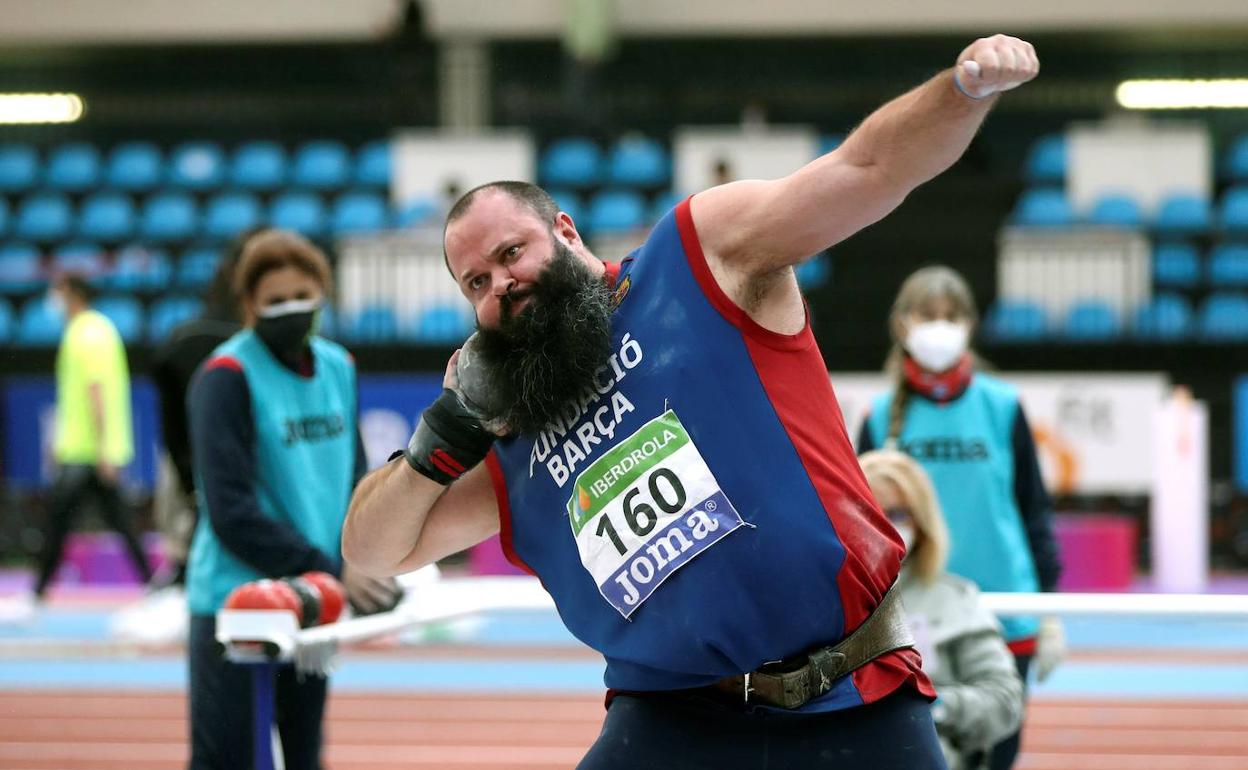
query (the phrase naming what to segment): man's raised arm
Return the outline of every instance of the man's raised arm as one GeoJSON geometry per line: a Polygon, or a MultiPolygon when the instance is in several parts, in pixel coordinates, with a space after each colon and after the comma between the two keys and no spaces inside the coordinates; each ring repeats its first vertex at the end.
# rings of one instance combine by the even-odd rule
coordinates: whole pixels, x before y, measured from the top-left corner
{"type": "Polygon", "coordinates": [[[786,177],[772,181],[750,180],[727,184],[696,195],[691,206],[694,222],[706,252],[725,265],[747,274],[763,274],[798,262],[846,238],[890,213],[914,188],[944,171],[962,155],[1001,91],[1012,89],[1034,78],[1040,66],[1032,45],[1016,38],[998,35],[975,41],[960,54],[953,69],[947,70],[875,111],[839,147],[786,177]]]}

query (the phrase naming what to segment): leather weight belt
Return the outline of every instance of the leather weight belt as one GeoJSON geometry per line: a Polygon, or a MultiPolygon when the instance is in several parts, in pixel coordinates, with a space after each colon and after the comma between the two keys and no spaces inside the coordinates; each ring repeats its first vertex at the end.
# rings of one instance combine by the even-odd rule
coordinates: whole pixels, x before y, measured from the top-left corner
{"type": "Polygon", "coordinates": [[[794,709],[829,691],[835,681],[879,657],[895,650],[914,646],[914,640],[895,590],[890,589],[880,604],[862,624],[838,644],[813,650],[779,662],[766,664],[756,671],[729,677],[709,686],[713,691],[731,694],[744,703],[760,703],[787,709],[794,709]]]}

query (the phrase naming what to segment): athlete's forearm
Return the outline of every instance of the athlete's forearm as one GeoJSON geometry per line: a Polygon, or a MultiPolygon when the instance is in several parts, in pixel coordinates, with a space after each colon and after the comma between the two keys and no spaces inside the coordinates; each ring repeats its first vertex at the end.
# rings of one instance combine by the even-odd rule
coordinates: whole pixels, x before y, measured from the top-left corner
{"type": "Polygon", "coordinates": [[[357,486],[351,500],[342,535],[343,558],[354,567],[370,575],[383,576],[394,574],[417,545],[430,510],[446,488],[419,473],[406,462],[399,458],[364,477],[357,486]]]}
{"type": "Polygon", "coordinates": [[[963,154],[996,100],[996,95],[975,101],[959,91],[954,82],[953,70],[949,69],[876,110],[846,140],[838,150],[851,165],[875,168],[881,176],[896,186],[896,192],[902,196],[947,169],[963,154]]]}
{"type": "Polygon", "coordinates": [[[898,206],[913,189],[946,169],[963,153],[988,112],[993,98],[975,101],[957,91],[950,70],[877,109],[835,150],[776,181],[745,180],[709,190],[694,197],[692,214],[705,251],[723,263],[756,275],[769,273],[782,266],[795,264],[881,219],[898,206]]]}
{"type": "Polygon", "coordinates": [[[888,215],[912,190],[951,166],[966,149],[993,104],[996,93],[1019,86],[1035,76],[1040,66],[1030,43],[1001,35],[975,41],[958,56],[956,70],[948,70],[876,110],[836,149],[787,176],[773,181],[745,180],[717,187],[695,196],[691,208],[695,226],[708,259],[745,275],[763,275],[799,262],[888,215]]]}

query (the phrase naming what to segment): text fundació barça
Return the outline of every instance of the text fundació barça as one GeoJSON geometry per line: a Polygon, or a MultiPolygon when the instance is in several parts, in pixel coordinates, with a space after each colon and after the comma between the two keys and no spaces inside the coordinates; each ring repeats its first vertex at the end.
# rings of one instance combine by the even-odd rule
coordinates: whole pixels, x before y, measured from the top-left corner
{"type": "Polygon", "coordinates": [[[624,335],[618,350],[610,356],[608,363],[598,371],[595,383],[578,399],[568,403],[559,418],[539,434],[530,453],[529,474],[531,479],[538,464],[543,465],[558,487],[562,488],[590,454],[593,446],[614,439],[616,431],[625,415],[636,410],[634,406],[624,394],[616,390],[619,384],[644,358],[642,347],[629,333],[624,335]]]}

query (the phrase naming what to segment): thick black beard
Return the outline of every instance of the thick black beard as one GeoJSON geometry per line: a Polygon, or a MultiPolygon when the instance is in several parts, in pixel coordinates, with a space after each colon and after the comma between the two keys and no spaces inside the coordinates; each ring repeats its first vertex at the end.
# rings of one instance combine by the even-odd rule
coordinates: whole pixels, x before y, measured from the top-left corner
{"type": "Polygon", "coordinates": [[[608,364],[611,348],[611,293],[603,278],[594,275],[566,246],[554,240],[554,256],[528,293],[502,297],[499,329],[478,328],[479,363],[484,366],[502,411],[492,416],[514,433],[537,433],[556,421],[568,403],[582,396],[588,388],[594,387],[596,373],[608,364]],[[513,316],[512,306],[529,294],[532,298],[528,307],[513,316]]]}

